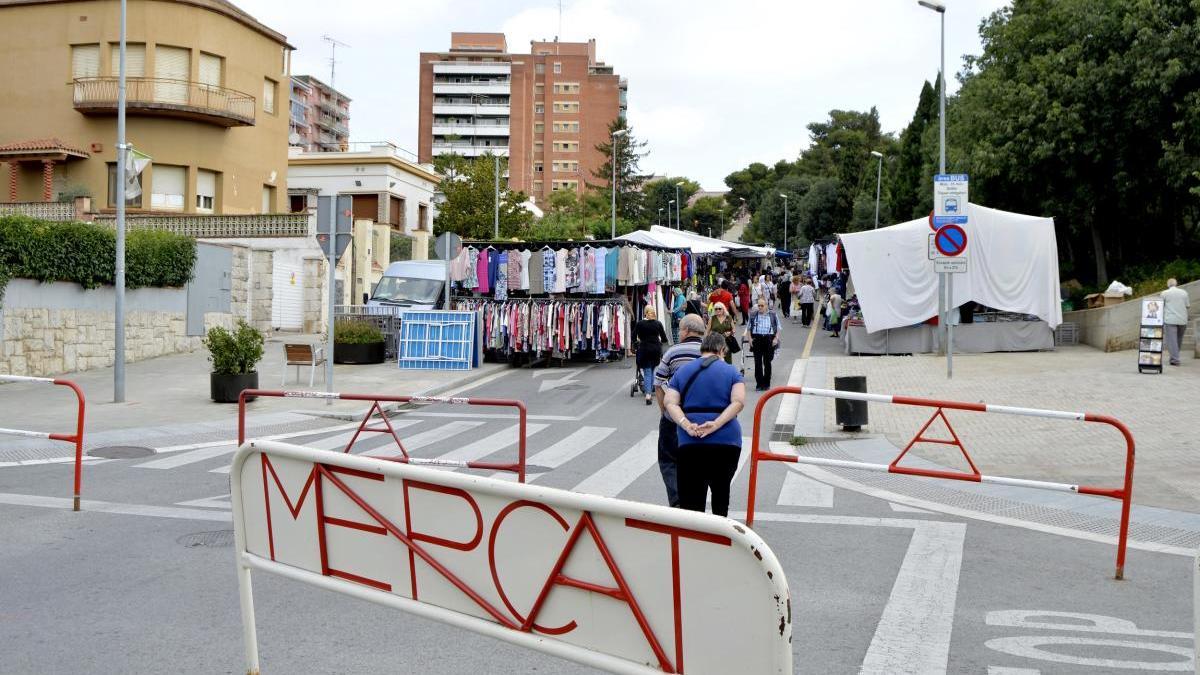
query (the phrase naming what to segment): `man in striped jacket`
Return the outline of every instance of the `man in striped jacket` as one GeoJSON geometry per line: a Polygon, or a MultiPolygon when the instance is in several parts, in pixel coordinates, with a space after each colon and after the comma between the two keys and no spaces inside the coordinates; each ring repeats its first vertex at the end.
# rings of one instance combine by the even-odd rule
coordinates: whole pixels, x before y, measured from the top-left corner
{"type": "Polygon", "coordinates": [[[658,462],[667,492],[669,506],[680,507],[677,485],[676,453],[678,449],[677,426],[666,414],[664,399],[664,387],[673,375],[686,364],[700,357],[700,347],[706,328],[704,321],[699,315],[687,314],[679,323],[679,342],[666,350],[654,373],[655,394],[661,414],[659,425],[658,448],[658,462]]]}

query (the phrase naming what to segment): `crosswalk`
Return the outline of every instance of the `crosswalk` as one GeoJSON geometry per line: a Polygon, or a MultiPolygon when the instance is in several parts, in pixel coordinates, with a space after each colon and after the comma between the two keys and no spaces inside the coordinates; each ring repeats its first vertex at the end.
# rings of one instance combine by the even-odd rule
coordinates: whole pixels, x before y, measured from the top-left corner
{"type": "MultiPolygon", "coordinates": [[[[618,427],[593,425],[578,426],[569,421],[547,420],[526,423],[526,446],[527,481],[594,495],[618,497],[649,475],[658,483],[658,430],[639,435],[617,434],[618,427]]],[[[482,416],[465,419],[415,415],[394,417],[390,422],[410,456],[424,460],[463,462],[483,461],[506,462],[516,459],[519,427],[510,416],[482,416]]],[[[212,442],[162,448],[154,458],[128,461],[132,469],[153,471],[192,470],[228,475],[235,442],[212,442]]],[[[833,508],[834,488],[790,470],[781,476],[775,475],[776,505],[797,508],[833,508]]],[[[343,451],[357,429],[357,424],[345,424],[318,431],[301,431],[274,435],[270,438],[329,451],[343,451]]],[[[402,453],[388,433],[363,433],[356,440],[351,452],[381,457],[397,457],[402,453]]],[[[743,436],[743,447],[734,481],[734,490],[745,489],[747,464],[751,439],[743,436]]],[[[229,508],[228,496],[219,495],[186,502],[189,507],[229,508]]],[[[501,480],[516,481],[515,473],[497,470],[486,475],[501,480]]],[[[637,494],[645,493],[644,485],[637,494]]]]}

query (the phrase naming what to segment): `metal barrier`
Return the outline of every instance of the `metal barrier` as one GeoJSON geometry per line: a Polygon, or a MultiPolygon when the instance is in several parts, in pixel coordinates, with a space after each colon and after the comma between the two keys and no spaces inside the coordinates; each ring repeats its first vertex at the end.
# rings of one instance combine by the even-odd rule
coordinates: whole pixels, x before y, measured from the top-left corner
{"type": "Polygon", "coordinates": [[[86,402],[85,397],[78,385],[71,381],[63,379],[5,375],[0,375],[0,382],[14,382],[37,383],[69,387],[77,397],[78,403],[75,434],[41,432],[0,427],[0,434],[13,435],[34,438],[42,438],[75,444],[75,453],[73,511],[80,511],[83,446],[86,402]]]}
{"type": "Polygon", "coordinates": [[[519,483],[524,483],[526,475],[527,411],[523,402],[517,400],[477,398],[425,396],[396,396],[331,392],[301,391],[256,390],[244,389],[239,397],[238,428],[238,446],[245,444],[245,406],[247,397],[276,397],[371,401],[371,406],[343,451],[348,454],[362,432],[388,433],[395,441],[401,453],[400,458],[382,457],[377,458],[411,464],[499,471],[509,471],[517,474],[519,483]],[[473,406],[513,407],[518,410],[518,462],[510,463],[414,458],[410,456],[380,405],[381,402],[429,404],[461,404],[473,406]],[[370,426],[371,419],[378,412],[384,426],[370,426]]]}
{"type": "Polygon", "coordinates": [[[1135,448],[1133,436],[1124,424],[1112,417],[1090,413],[1058,411],[887,395],[784,386],[771,389],[760,398],[755,408],[746,523],[752,527],[754,518],[758,463],[762,461],[775,461],[875,471],[888,473],[1069,492],[1107,497],[1120,500],[1122,504],[1117,551],[1115,579],[1123,579],[1131,503],[1135,448]],[[955,410],[1102,423],[1114,427],[1122,434],[1126,442],[1126,458],[1124,484],[1122,488],[1104,488],[1045,481],[991,476],[981,474],[959,439],[945,414],[944,410],[955,410]],[[767,452],[760,451],[760,430],[762,412],[768,400],[776,396],[789,393],[829,398],[934,408],[935,412],[908,444],[889,465],[767,452]],[[936,470],[899,466],[900,460],[919,442],[957,446],[970,467],[971,472],[936,470]],[[922,435],[939,416],[951,434],[951,439],[926,438],[922,435]]]}

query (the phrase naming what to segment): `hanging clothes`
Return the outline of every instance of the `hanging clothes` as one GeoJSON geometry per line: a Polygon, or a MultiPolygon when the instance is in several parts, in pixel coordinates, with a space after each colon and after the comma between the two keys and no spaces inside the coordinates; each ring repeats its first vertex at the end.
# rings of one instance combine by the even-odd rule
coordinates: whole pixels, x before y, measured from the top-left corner
{"type": "Polygon", "coordinates": [[[510,253],[506,251],[501,251],[497,257],[496,264],[492,266],[492,269],[497,271],[494,291],[493,295],[495,299],[501,301],[507,299],[508,281],[509,277],[507,270],[510,253]]]}
{"type": "Polygon", "coordinates": [[[529,252],[524,253],[529,256],[526,271],[526,287],[531,295],[540,295],[545,293],[545,280],[544,257],[542,251],[529,252]]]}
{"type": "Polygon", "coordinates": [[[489,293],[491,288],[490,279],[490,272],[491,258],[495,253],[489,249],[484,249],[480,251],[477,262],[477,281],[476,290],[484,294],[489,293]]]}
{"type": "Polygon", "coordinates": [[[829,243],[825,248],[825,254],[826,274],[835,274],[837,271],[837,264],[836,260],[837,254],[836,249],[837,247],[835,243],[829,243]]]}
{"type": "Polygon", "coordinates": [[[555,258],[555,280],[553,286],[553,293],[565,293],[567,290],[567,263],[568,251],[565,249],[559,249],[554,252],[555,258]]]}

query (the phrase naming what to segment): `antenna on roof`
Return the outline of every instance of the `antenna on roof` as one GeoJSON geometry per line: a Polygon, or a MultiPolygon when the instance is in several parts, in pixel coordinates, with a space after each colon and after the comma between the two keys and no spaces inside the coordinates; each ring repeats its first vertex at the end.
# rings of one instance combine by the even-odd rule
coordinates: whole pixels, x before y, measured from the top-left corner
{"type": "MultiPolygon", "coordinates": [[[[331,54],[329,59],[330,69],[330,75],[329,88],[334,92],[334,105],[337,106],[337,97],[335,85],[336,63],[336,48],[340,46],[348,48],[351,46],[346,43],[342,42],[332,37],[327,34],[323,34],[321,39],[329,43],[331,50],[331,54]]],[[[318,146],[322,145],[318,141],[318,146]]],[[[343,149],[339,147],[334,149],[343,149]]]]}
{"type": "Polygon", "coordinates": [[[558,30],[557,34],[555,38],[555,42],[557,42],[560,36],[563,34],[562,29],[562,0],[558,0],[558,30]]]}

